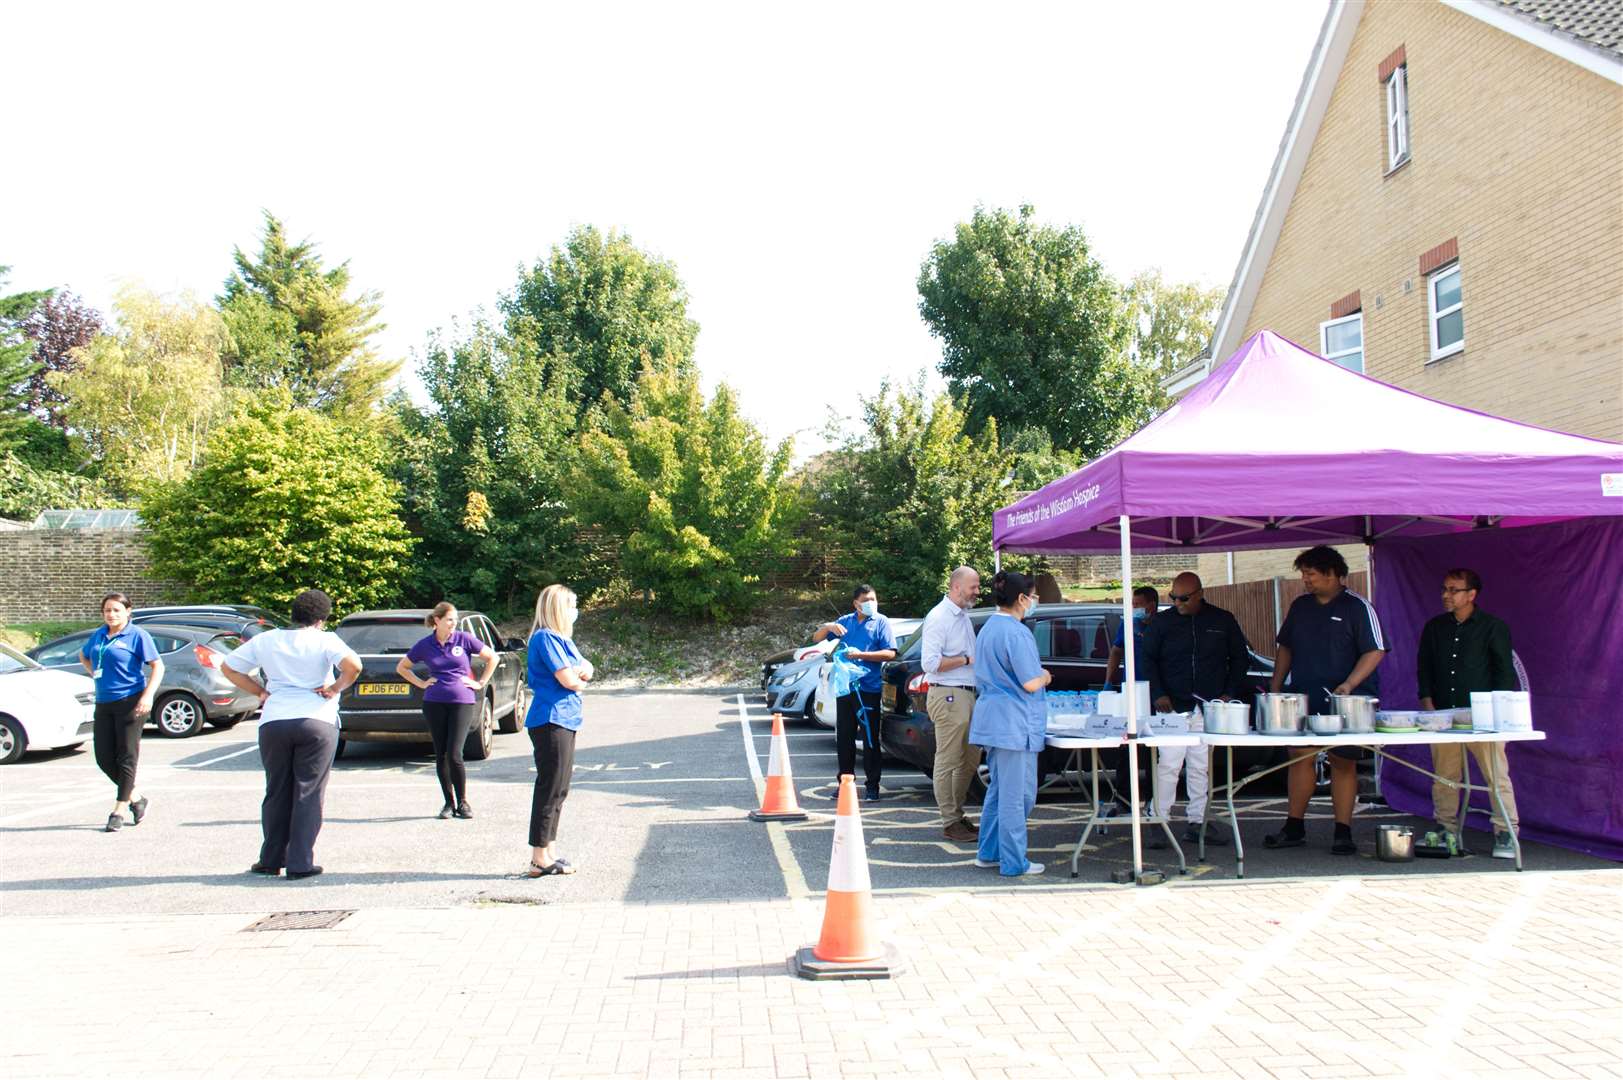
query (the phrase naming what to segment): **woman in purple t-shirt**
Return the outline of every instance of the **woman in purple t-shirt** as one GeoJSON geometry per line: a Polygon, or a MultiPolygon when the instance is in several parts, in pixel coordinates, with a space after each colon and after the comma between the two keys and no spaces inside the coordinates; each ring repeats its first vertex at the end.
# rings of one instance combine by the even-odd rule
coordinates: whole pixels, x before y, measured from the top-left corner
{"type": "Polygon", "coordinates": [[[477,701],[496,670],[495,651],[475,637],[455,629],[460,617],[456,608],[446,601],[436,605],[424,621],[433,631],[419,640],[397,664],[397,673],[423,691],[423,715],[434,745],[437,776],[445,802],[437,817],[469,819],[474,815],[467,800],[463,747],[478,710],[477,701]],[[484,661],[483,678],[472,675],[471,660],[475,655],[484,661]],[[427,666],[430,678],[419,680],[412,668],[416,662],[427,666]]]}

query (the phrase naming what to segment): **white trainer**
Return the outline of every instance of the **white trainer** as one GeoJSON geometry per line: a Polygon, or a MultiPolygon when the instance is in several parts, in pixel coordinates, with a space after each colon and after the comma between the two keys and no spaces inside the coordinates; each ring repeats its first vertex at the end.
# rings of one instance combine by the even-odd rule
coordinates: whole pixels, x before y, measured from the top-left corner
{"type": "Polygon", "coordinates": [[[1030,876],[1043,874],[1045,870],[1045,864],[1034,862],[1030,862],[1027,867],[1020,876],[1030,876]]]}
{"type": "Polygon", "coordinates": [[[984,869],[991,868],[996,868],[1000,866],[1000,862],[993,860],[994,861],[983,860],[977,857],[974,861],[975,867],[984,869]]]}

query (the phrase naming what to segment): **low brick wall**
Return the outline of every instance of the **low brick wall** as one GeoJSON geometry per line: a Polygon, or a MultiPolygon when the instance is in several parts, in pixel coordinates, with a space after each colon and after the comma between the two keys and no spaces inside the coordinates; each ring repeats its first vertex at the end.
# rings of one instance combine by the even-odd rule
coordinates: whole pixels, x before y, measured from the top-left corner
{"type": "Polygon", "coordinates": [[[136,530],[29,530],[0,530],[0,623],[8,624],[51,620],[96,619],[101,598],[108,592],[125,592],[136,606],[174,601],[183,592],[177,583],[154,579],[136,530]]]}

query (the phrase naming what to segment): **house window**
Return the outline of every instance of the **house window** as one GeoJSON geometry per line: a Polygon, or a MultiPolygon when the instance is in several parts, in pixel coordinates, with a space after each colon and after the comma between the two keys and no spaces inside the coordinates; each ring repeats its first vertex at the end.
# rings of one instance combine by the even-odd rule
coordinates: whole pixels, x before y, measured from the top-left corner
{"type": "Polygon", "coordinates": [[[1406,63],[1395,67],[1385,82],[1387,118],[1386,126],[1389,156],[1389,171],[1396,168],[1409,158],[1409,130],[1407,110],[1406,63]]]}
{"type": "Polygon", "coordinates": [[[1363,359],[1361,311],[1351,315],[1321,323],[1321,355],[1330,360],[1352,371],[1362,373],[1364,369],[1363,359]]]}
{"type": "Polygon", "coordinates": [[[1464,350],[1463,309],[1459,262],[1455,262],[1428,277],[1428,296],[1431,354],[1431,360],[1439,360],[1464,350]]]}

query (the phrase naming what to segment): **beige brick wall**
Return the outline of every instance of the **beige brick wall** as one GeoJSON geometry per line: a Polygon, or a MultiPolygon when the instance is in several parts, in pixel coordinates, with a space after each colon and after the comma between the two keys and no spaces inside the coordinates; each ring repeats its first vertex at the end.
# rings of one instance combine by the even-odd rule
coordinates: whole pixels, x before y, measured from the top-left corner
{"type": "Polygon", "coordinates": [[[1319,328],[1335,300],[1361,289],[1367,374],[1438,399],[1573,433],[1623,441],[1623,89],[1563,59],[1437,3],[1373,0],[1367,5],[1244,332],[1270,328],[1319,352],[1319,328]],[[1425,280],[1417,273],[1420,254],[1454,237],[1459,241],[1466,347],[1461,353],[1431,364],[1425,280]],[[1385,101],[1377,66],[1401,44],[1407,52],[1411,146],[1410,162],[1386,176],[1385,101]]]}
{"type": "Polygon", "coordinates": [[[109,592],[125,592],[136,607],[175,600],[184,593],[178,584],[153,578],[138,532],[131,530],[0,530],[0,624],[50,620],[97,619],[102,596],[109,592]]]}

